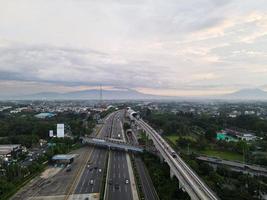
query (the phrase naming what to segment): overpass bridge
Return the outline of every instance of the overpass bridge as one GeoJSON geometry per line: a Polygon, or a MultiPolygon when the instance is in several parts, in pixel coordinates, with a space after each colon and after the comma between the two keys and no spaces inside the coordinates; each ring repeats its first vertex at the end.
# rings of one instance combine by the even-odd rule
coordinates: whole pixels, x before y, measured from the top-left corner
{"type": "Polygon", "coordinates": [[[219,199],[216,195],[201,179],[181,158],[171,147],[154,129],[141,119],[135,119],[135,123],[142,129],[145,131],[148,136],[153,142],[155,146],[159,153],[159,156],[164,159],[165,162],[169,165],[170,169],[170,177],[176,176],[179,181],[179,187],[188,193],[192,200],[217,200],[219,199]]]}
{"type": "Polygon", "coordinates": [[[144,149],[139,146],[128,144],[122,141],[111,139],[102,139],[90,137],[82,137],[79,139],[82,139],[82,143],[85,144],[93,145],[110,149],[115,149],[119,150],[128,151],[139,153],[142,153],[144,149]]]}

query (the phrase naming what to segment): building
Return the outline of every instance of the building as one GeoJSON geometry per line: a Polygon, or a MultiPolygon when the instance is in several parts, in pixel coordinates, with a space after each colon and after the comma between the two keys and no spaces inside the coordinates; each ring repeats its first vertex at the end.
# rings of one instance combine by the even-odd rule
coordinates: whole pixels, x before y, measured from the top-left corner
{"type": "Polygon", "coordinates": [[[40,113],[34,116],[37,118],[42,119],[50,118],[55,116],[55,114],[51,113],[40,113]]]}
{"type": "Polygon", "coordinates": [[[5,159],[10,159],[14,157],[16,157],[22,152],[22,148],[20,144],[3,144],[5,145],[0,145],[0,158],[5,159]]]}
{"type": "Polygon", "coordinates": [[[217,132],[216,137],[217,140],[221,140],[229,142],[231,141],[235,141],[234,142],[238,140],[229,135],[226,134],[228,133],[221,131],[223,132],[217,132]]]}
{"type": "Polygon", "coordinates": [[[60,138],[64,137],[64,133],[65,135],[64,130],[64,124],[57,124],[57,137],[60,138]]]}
{"type": "Polygon", "coordinates": [[[236,130],[230,129],[226,129],[224,130],[218,134],[217,132],[217,139],[221,139],[224,140],[224,137],[228,136],[226,137],[229,139],[232,141],[236,140],[236,141],[240,140],[247,141],[253,141],[259,138],[252,133],[246,132],[241,132],[236,130]],[[220,134],[224,134],[225,136],[224,136],[220,134]],[[235,139],[233,140],[230,139],[235,139]],[[219,138],[218,137],[219,135],[219,138]]]}
{"type": "Polygon", "coordinates": [[[253,141],[257,139],[257,136],[254,135],[249,133],[243,133],[243,134],[236,136],[240,139],[246,141],[253,141]]]}
{"type": "Polygon", "coordinates": [[[75,157],[76,157],[76,154],[60,154],[56,155],[52,157],[52,161],[56,164],[69,164],[73,162],[75,157]]]}

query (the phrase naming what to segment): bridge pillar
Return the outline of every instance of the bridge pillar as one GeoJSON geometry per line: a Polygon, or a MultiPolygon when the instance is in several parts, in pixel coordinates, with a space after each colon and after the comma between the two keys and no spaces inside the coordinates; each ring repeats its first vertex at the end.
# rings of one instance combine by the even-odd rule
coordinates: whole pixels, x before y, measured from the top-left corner
{"type": "MultiPolygon", "coordinates": [[[[171,168],[170,169],[170,177],[172,180],[175,175],[171,168]]],[[[179,189],[180,187],[180,180],[179,182],[179,189]]]]}
{"type": "Polygon", "coordinates": [[[179,189],[182,189],[183,187],[183,185],[179,179],[179,189]]]}
{"type": "Polygon", "coordinates": [[[160,153],[161,152],[157,152],[158,157],[160,158],[160,162],[163,163],[164,162],[164,158],[163,157],[160,153]]]}

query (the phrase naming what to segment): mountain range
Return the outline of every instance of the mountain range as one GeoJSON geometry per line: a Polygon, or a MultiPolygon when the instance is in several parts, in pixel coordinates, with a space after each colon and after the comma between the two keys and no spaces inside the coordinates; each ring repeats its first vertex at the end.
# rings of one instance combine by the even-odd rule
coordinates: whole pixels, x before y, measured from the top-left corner
{"type": "MultiPolygon", "coordinates": [[[[104,100],[121,100],[125,99],[130,100],[136,100],[141,99],[139,100],[156,99],[168,100],[183,99],[215,99],[236,100],[267,100],[267,92],[260,89],[243,89],[229,94],[217,96],[208,96],[194,97],[172,96],[165,96],[153,95],[142,93],[132,89],[117,89],[113,90],[103,90],[102,95],[104,100]]],[[[37,93],[29,95],[9,97],[8,99],[27,100],[83,100],[96,100],[100,99],[100,91],[95,89],[90,90],[86,90],[70,92],[65,93],[51,92],[47,92],[37,93]]]]}

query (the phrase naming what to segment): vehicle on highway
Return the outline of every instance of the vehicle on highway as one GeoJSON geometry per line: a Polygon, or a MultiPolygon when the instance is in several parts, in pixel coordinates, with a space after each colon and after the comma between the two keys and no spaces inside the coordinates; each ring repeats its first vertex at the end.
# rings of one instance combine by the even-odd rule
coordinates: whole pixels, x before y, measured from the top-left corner
{"type": "Polygon", "coordinates": [[[117,182],[115,185],[115,189],[119,189],[119,184],[117,182]]]}
{"type": "Polygon", "coordinates": [[[111,185],[113,184],[113,180],[111,179],[110,178],[108,182],[110,186],[111,185]]]}
{"type": "Polygon", "coordinates": [[[92,178],[90,181],[91,186],[92,185],[94,184],[94,180],[92,178]]]}
{"type": "Polygon", "coordinates": [[[125,184],[129,184],[129,180],[127,178],[125,181],[125,184]]]}
{"type": "Polygon", "coordinates": [[[176,152],[172,151],[171,154],[173,158],[177,158],[177,156],[176,152]]]}
{"type": "Polygon", "coordinates": [[[70,164],[68,164],[66,168],[66,172],[70,172],[72,169],[70,164]]]}
{"type": "Polygon", "coordinates": [[[102,169],[100,167],[98,171],[101,173],[102,171],[102,169]]]}

